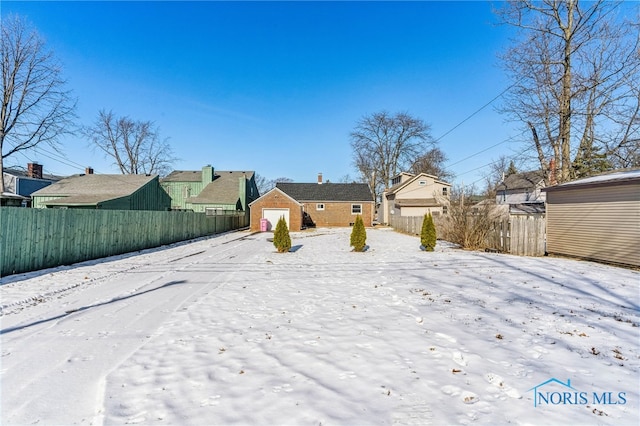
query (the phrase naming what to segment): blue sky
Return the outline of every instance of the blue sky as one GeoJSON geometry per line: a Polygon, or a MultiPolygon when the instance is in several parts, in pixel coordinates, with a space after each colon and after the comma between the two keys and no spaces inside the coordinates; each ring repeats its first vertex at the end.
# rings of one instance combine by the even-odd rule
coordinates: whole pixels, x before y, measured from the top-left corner
{"type": "MultiPolygon", "coordinates": [[[[495,110],[499,99],[450,131],[501,93],[510,84],[498,64],[497,54],[508,45],[508,28],[497,26],[490,2],[206,2],[19,2],[2,0],[2,14],[17,13],[26,16],[40,32],[63,65],[64,75],[78,100],[78,124],[91,125],[101,108],[136,119],[153,121],[172,145],[179,160],[173,166],[179,170],[198,170],[207,163],[220,170],[252,170],[269,179],[286,176],[297,182],[314,182],[319,171],[326,179],[337,181],[347,174],[356,178],[348,136],[363,116],[384,110],[391,113],[406,112],[430,124],[433,138],[440,138],[439,145],[449,158],[448,164],[456,176],[454,183],[478,183],[491,160],[522,148],[514,142],[505,142],[519,133],[495,110]]],[[[82,172],[85,166],[92,166],[99,173],[117,173],[117,169],[79,137],[62,138],[63,159],[42,151],[8,159],[8,165],[39,161],[47,172],[64,175],[82,172]]]]}

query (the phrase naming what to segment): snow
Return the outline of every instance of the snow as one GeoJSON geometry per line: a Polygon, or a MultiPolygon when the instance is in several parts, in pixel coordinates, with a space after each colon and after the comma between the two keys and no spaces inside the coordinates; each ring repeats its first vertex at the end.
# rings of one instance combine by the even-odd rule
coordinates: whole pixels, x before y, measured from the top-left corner
{"type": "Polygon", "coordinates": [[[291,233],[295,251],[279,255],[264,233],[236,232],[153,250],[5,278],[1,282],[1,424],[70,424],[313,425],[504,424],[639,424],[640,311],[639,271],[562,258],[531,258],[461,250],[440,240],[434,253],[419,251],[419,239],[382,228],[367,229],[368,252],[354,253],[348,247],[350,229],[321,229],[291,233]],[[536,397],[542,391],[553,393],[549,404],[536,397]],[[552,402],[565,395],[565,404],[552,402]]]}
{"type": "Polygon", "coordinates": [[[640,178],[640,170],[636,169],[634,170],[627,170],[599,175],[567,182],[550,188],[563,187],[577,185],[579,186],[589,184],[611,182],[631,180],[640,178]]]}

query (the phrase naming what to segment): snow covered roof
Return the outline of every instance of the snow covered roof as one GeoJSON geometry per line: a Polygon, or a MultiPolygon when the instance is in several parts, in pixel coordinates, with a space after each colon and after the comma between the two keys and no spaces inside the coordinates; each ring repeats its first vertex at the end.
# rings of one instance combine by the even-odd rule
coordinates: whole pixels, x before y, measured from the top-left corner
{"type": "Polygon", "coordinates": [[[640,183],[640,169],[635,169],[631,170],[626,170],[609,173],[591,177],[580,179],[554,186],[545,188],[542,190],[547,192],[557,190],[569,189],[577,187],[594,186],[598,186],[612,184],[617,184],[632,183],[636,182],[640,183]]]}

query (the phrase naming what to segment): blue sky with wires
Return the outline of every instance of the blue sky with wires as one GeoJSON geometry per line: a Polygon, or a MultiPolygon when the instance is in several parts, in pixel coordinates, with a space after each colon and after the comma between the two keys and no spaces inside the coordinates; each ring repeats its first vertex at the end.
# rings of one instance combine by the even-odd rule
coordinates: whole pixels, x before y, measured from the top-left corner
{"type": "MultiPolygon", "coordinates": [[[[514,141],[519,132],[495,110],[509,84],[496,56],[508,45],[508,28],[497,25],[490,1],[356,2],[163,2],[146,1],[134,2],[20,2],[3,0],[1,14],[22,14],[37,28],[64,67],[64,75],[78,100],[78,125],[90,125],[102,108],[119,115],[155,123],[180,159],[173,165],[176,170],[197,170],[208,163],[221,170],[252,170],[269,179],[288,177],[297,182],[314,182],[318,171],[333,182],[358,173],[353,169],[349,135],[361,117],[380,111],[406,112],[428,123],[459,183],[478,182],[492,160],[523,148],[514,141]]],[[[10,158],[7,165],[23,165],[32,160],[44,165],[45,172],[64,175],[82,172],[89,165],[99,173],[117,173],[117,169],[81,137],[63,137],[61,156],[46,148],[10,158]]]]}

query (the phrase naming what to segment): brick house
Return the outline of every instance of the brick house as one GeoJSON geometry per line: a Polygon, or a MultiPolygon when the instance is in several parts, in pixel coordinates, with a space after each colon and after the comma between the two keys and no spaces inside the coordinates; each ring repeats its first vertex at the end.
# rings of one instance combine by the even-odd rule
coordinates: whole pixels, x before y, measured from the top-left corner
{"type": "Polygon", "coordinates": [[[317,183],[277,183],[276,187],[251,203],[251,231],[260,231],[260,219],[266,219],[268,225],[267,230],[273,230],[279,218],[284,216],[290,230],[295,231],[300,230],[309,225],[321,227],[343,227],[352,226],[358,214],[362,216],[365,226],[372,226],[374,211],[374,203],[372,195],[367,184],[357,183],[323,183],[321,174],[319,174],[317,183]]]}

